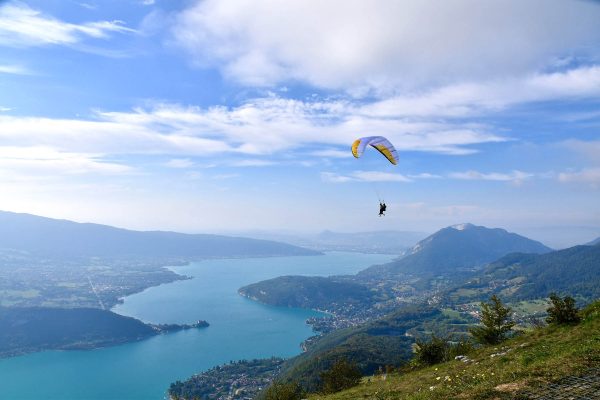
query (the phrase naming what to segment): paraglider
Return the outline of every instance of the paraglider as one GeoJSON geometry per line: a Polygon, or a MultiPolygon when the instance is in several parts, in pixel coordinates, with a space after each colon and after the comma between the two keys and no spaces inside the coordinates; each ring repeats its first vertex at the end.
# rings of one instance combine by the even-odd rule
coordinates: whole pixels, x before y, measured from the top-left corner
{"type": "Polygon", "coordinates": [[[385,137],[379,136],[371,136],[357,139],[352,145],[352,153],[355,158],[359,158],[364,152],[367,146],[371,146],[378,150],[381,154],[385,156],[392,164],[396,165],[398,162],[398,155],[396,150],[392,144],[385,137]]]}
{"type": "MultiPolygon", "coordinates": [[[[352,145],[352,153],[356,159],[357,158],[361,157],[367,146],[371,146],[378,150],[382,155],[386,157],[388,161],[394,165],[397,165],[398,161],[398,155],[396,150],[389,140],[381,136],[372,136],[356,139],[352,145]]],[[[385,212],[387,208],[385,201],[380,199],[379,204],[380,207],[379,212],[379,216],[385,216],[385,212]]]]}

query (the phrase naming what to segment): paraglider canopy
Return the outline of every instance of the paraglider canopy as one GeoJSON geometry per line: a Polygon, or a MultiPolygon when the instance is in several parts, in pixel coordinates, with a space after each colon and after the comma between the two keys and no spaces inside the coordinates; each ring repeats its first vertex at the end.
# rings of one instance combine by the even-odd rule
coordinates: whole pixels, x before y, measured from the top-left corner
{"type": "Polygon", "coordinates": [[[357,139],[352,145],[352,153],[354,157],[359,158],[364,152],[366,147],[370,145],[376,149],[388,159],[392,164],[396,165],[398,162],[398,155],[396,150],[392,144],[384,137],[380,136],[371,136],[357,139]]]}

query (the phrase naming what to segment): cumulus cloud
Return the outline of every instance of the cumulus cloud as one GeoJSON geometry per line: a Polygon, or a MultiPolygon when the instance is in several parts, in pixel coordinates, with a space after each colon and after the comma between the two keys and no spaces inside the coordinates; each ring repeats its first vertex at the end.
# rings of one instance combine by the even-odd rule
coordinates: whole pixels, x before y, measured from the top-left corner
{"type": "Polygon", "coordinates": [[[600,5],[587,1],[547,0],[488,2],[469,0],[442,2],[431,0],[387,1],[337,0],[316,4],[300,0],[277,2],[266,0],[197,0],[179,15],[173,29],[175,39],[199,65],[217,66],[228,77],[248,85],[272,85],[289,80],[299,80],[321,87],[343,89],[376,88],[403,88],[491,77],[498,78],[529,73],[549,67],[561,67],[557,60],[566,60],[574,56],[593,58],[598,55],[600,5]]]}
{"type": "Polygon", "coordinates": [[[86,38],[105,39],[109,37],[111,33],[121,33],[134,32],[136,31],[125,26],[122,21],[97,21],[80,24],[69,23],[45,14],[28,6],[22,2],[17,2],[0,5],[0,45],[4,45],[21,47],[51,45],[69,45],[77,43],[86,38]]]}

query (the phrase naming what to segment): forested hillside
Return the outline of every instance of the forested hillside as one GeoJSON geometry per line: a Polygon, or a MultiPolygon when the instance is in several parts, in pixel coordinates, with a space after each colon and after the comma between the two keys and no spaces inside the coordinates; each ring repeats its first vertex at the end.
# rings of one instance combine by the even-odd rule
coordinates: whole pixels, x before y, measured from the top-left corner
{"type": "Polygon", "coordinates": [[[67,309],[34,307],[36,308],[0,308],[0,358],[31,352],[50,349],[87,349],[138,340],[157,334],[156,329],[136,319],[119,315],[109,311],[86,308],[67,309]]]}
{"type": "Polygon", "coordinates": [[[493,294],[498,294],[505,299],[513,301],[546,297],[551,292],[574,295],[580,299],[589,301],[600,297],[600,245],[593,246],[578,246],[541,255],[516,253],[508,255],[491,264],[475,278],[457,288],[450,291],[449,298],[456,302],[466,302],[486,298],[493,294]]]}

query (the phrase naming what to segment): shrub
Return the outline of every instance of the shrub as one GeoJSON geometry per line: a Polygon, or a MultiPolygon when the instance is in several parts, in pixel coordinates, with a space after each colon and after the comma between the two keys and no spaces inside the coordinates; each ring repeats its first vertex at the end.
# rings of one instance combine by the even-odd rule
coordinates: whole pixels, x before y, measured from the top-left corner
{"type": "Polygon", "coordinates": [[[565,325],[569,324],[573,325],[578,323],[582,320],[579,315],[579,311],[575,306],[575,301],[571,296],[566,296],[562,300],[556,293],[549,294],[552,305],[551,307],[547,309],[548,315],[546,321],[548,324],[565,325]]]}
{"type": "Polygon", "coordinates": [[[304,397],[304,393],[301,387],[297,382],[283,383],[276,382],[271,385],[266,391],[264,396],[264,400],[300,400],[304,397]]]}
{"type": "Polygon", "coordinates": [[[504,306],[497,296],[493,295],[490,299],[490,303],[481,302],[481,321],[483,325],[470,329],[470,332],[476,341],[483,344],[497,344],[503,341],[514,325],[514,322],[509,320],[512,311],[510,307],[504,306]]]}
{"type": "Polygon", "coordinates": [[[417,362],[422,365],[433,365],[445,361],[447,357],[449,347],[448,340],[432,335],[430,341],[422,341],[418,339],[416,341],[416,345],[417,345],[415,357],[417,362]]]}
{"type": "Polygon", "coordinates": [[[322,392],[328,394],[337,392],[358,385],[361,379],[362,375],[360,370],[356,364],[351,363],[344,359],[342,359],[335,362],[331,368],[320,375],[322,383],[322,392]]]}
{"type": "Polygon", "coordinates": [[[471,353],[474,349],[473,343],[469,341],[465,341],[461,340],[461,341],[451,344],[450,344],[447,355],[447,360],[451,360],[460,355],[465,355],[471,353]]]}
{"type": "Polygon", "coordinates": [[[415,357],[416,363],[420,365],[433,365],[442,362],[452,360],[457,356],[467,354],[473,350],[473,343],[466,341],[461,341],[454,343],[449,342],[447,339],[432,335],[430,341],[422,341],[417,339],[416,343],[417,347],[415,357]]]}

